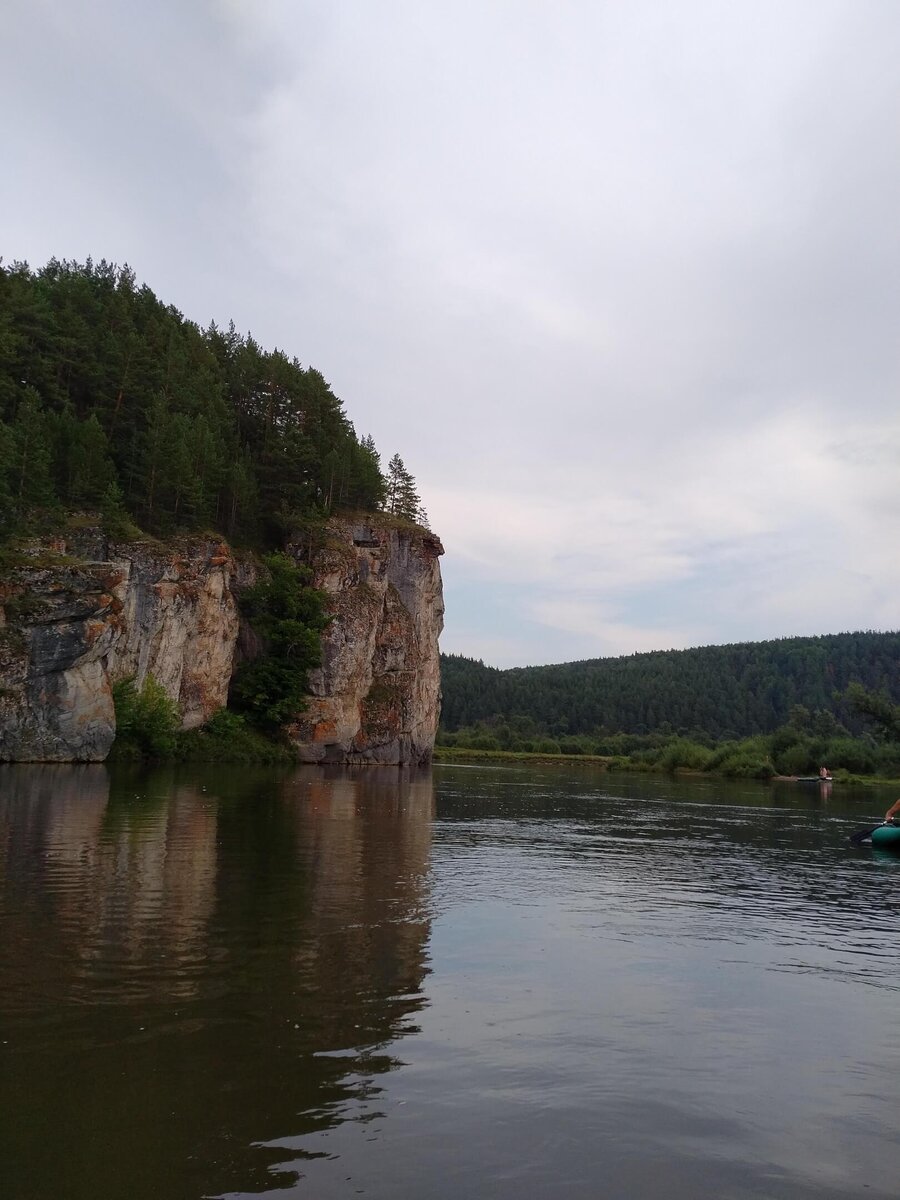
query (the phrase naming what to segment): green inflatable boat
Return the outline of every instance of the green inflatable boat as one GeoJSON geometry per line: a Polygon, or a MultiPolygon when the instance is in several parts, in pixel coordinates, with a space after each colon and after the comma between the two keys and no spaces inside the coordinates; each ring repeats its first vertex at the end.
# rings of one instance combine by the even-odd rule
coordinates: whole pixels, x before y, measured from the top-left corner
{"type": "Polygon", "coordinates": [[[900,827],[892,824],[885,824],[874,828],[871,832],[871,840],[873,845],[882,848],[887,848],[900,850],[900,827]]]}
{"type": "Polygon", "coordinates": [[[849,835],[849,841],[853,844],[859,846],[866,842],[870,842],[875,846],[885,849],[900,851],[900,826],[892,823],[882,823],[874,827],[870,826],[860,829],[849,835]]]}

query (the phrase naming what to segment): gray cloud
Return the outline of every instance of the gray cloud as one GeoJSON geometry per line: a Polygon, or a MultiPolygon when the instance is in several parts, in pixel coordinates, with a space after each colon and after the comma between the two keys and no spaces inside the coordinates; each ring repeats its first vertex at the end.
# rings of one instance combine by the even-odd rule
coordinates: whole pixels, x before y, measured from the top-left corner
{"type": "Polygon", "coordinates": [[[280,2],[126,6],[107,0],[72,6],[13,2],[3,49],[4,161],[15,184],[3,197],[6,257],[102,256],[129,260],[157,291],[200,321],[229,319],[322,368],[360,429],[412,467],[447,550],[448,648],[503,662],[545,661],[659,646],[856,627],[896,627],[897,439],[900,154],[898,148],[900,13],[890,0],[654,3],[515,0],[452,4],[280,2]]]}

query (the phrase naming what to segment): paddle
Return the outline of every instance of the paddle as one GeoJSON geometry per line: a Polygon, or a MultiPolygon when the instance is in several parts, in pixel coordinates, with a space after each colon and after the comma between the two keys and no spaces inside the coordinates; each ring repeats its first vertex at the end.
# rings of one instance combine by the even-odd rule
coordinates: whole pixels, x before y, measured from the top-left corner
{"type": "Polygon", "coordinates": [[[855,845],[859,845],[871,836],[875,829],[879,828],[883,825],[889,823],[884,821],[879,821],[876,825],[869,827],[865,827],[858,830],[849,835],[848,840],[855,845]]]}

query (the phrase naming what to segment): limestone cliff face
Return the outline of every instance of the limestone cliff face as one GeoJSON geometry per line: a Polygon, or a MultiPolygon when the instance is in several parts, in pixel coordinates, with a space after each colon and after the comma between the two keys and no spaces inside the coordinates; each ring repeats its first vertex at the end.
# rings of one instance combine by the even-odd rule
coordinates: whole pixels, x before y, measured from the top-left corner
{"type": "Polygon", "coordinates": [[[118,545],[109,543],[93,530],[34,547],[0,578],[0,761],[103,761],[115,737],[115,721],[111,687],[117,680],[133,676],[139,686],[150,673],[178,703],[184,729],[200,725],[226,702],[239,623],[232,585],[235,563],[227,547],[205,539],[185,539],[169,547],[152,541],[118,545]]]}
{"type": "Polygon", "coordinates": [[[426,530],[374,518],[363,523],[338,520],[330,522],[328,543],[311,556],[315,585],[327,593],[333,619],[324,636],[322,666],[310,676],[311,695],[306,712],[287,730],[303,761],[392,764],[425,762],[431,758],[440,710],[440,679],[438,638],[443,626],[443,597],[438,557],[444,552],[440,541],[426,530]]]}
{"type": "Polygon", "coordinates": [[[222,543],[191,541],[176,550],[139,550],[120,562],[123,576],[120,588],[122,607],[118,621],[119,635],[113,642],[106,662],[112,682],[133,676],[139,685],[149,673],[178,704],[184,730],[198,727],[226,703],[239,627],[239,615],[231,581],[236,569],[229,548],[222,543]]]}
{"type": "MultiPolygon", "coordinates": [[[[257,579],[253,562],[236,560],[226,545],[196,537],[172,542],[110,543],[94,528],[32,546],[0,574],[0,761],[103,761],[116,737],[112,684],[133,677],[139,687],[150,674],[179,706],[183,729],[198,727],[226,703],[235,661],[264,649],[239,619],[236,593],[257,579]]],[[[324,638],[322,667],[313,674],[310,707],[286,732],[308,762],[413,763],[428,760],[433,748],[440,702],[438,636],[444,623],[438,539],[424,530],[376,519],[368,524],[332,521],[325,546],[311,556],[316,584],[327,592],[334,619],[324,638]]]]}
{"type": "Polygon", "coordinates": [[[114,717],[109,678],[102,662],[115,636],[115,614],[118,603],[111,590],[117,580],[109,572],[109,565],[66,565],[62,558],[58,565],[20,568],[6,573],[0,586],[0,759],[23,761],[98,761],[106,756],[114,735],[114,717]]]}

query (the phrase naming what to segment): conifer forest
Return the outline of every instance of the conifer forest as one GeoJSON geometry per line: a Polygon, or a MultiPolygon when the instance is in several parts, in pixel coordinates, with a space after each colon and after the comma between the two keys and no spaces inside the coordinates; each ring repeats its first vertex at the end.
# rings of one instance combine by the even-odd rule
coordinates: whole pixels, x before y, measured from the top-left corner
{"type": "Polygon", "coordinates": [[[0,538],[57,509],[98,509],[109,524],[131,523],[152,535],[211,529],[242,545],[276,548],[299,522],[344,510],[385,511],[418,522],[424,518],[414,480],[397,454],[384,474],[372,437],[359,435],[321,372],[278,349],[264,350],[251,335],[211,323],[205,330],[162,301],[125,266],[52,260],[36,271],[21,263],[0,266],[0,538]]]}

